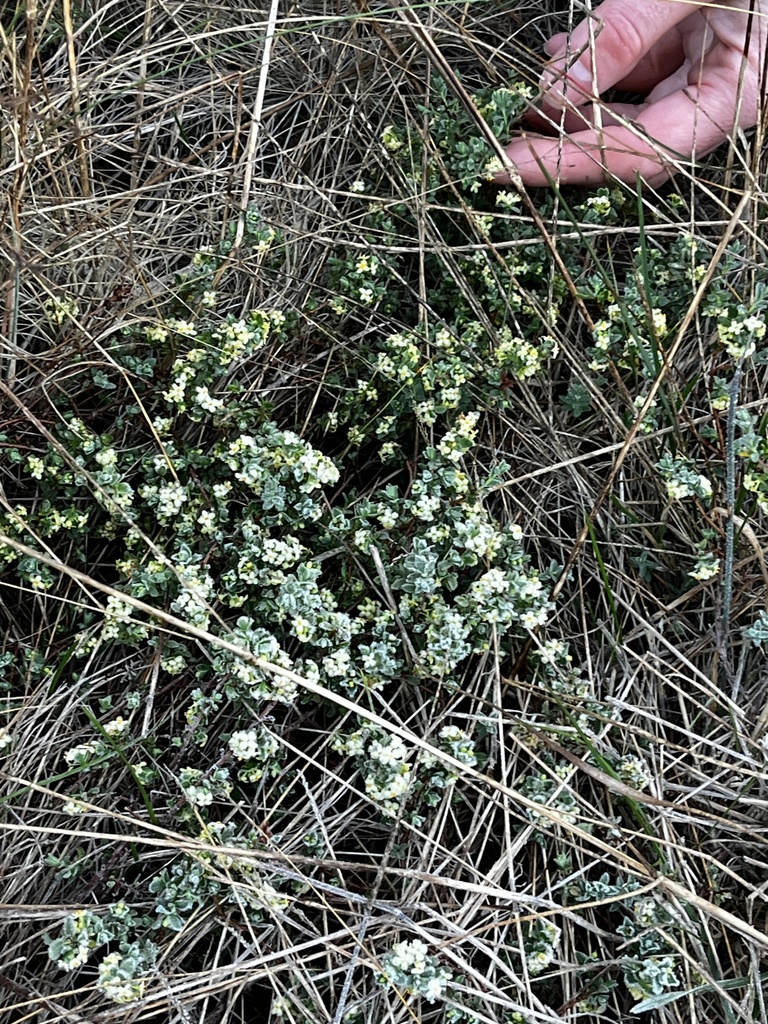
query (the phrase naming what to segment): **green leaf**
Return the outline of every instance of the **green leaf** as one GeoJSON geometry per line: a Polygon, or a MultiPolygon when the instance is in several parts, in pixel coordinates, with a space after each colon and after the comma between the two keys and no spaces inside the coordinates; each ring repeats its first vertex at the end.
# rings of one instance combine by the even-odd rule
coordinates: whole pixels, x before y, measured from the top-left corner
{"type": "Polygon", "coordinates": [[[569,385],[567,393],[560,400],[562,405],[576,418],[580,417],[591,409],[591,395],[585,386],[578,379],[572,379],[569,385]]]}

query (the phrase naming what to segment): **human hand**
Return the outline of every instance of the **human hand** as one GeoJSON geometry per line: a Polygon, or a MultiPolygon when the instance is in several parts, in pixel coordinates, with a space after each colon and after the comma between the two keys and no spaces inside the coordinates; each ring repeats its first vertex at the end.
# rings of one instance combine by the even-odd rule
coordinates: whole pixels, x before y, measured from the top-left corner
{"type": "Polygon", "coordinates": [[[605,0],[573,32],[552,37],[545,46],[551,61],[542,79],[542,110],[529,121],[535,129],[514,140],[505,150],[528,186],[547,185],[551,179],[561,184],[597,184],[612,177],[632,183],[638,174],[653,186],[666,180],[680,163],[702,157],[719,146],[737,126],[746,129],[758,123],[761,105],[761,75],[768,37],[768,0],[720,0],[696,5],[688,0],[605,0]],[[645,102],[636,105],[599,103],[599,94],[612,87],[646,95],[645,102]]]}

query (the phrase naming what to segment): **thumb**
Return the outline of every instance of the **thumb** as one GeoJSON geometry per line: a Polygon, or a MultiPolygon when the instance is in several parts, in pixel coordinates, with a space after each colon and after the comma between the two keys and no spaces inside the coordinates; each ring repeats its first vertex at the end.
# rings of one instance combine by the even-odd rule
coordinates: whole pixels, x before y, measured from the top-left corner
{"type": "Polygon", "coordinates": [[[558,46],[554,52],[547,46],[551,59],[540,85],[547,105],[558,107],[583,104],[592,96],[598,95],[626,77],[652,48],[674,27],[690,15],[692,8],[686,0],[606,0],[577,26],[570,37],[556,36],[551,42],[558,46]]]}

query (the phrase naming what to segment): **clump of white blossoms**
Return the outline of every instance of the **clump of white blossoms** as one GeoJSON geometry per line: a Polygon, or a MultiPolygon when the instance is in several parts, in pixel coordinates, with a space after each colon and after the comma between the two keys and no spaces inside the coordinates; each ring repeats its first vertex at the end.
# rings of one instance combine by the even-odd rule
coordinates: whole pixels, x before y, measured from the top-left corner
{"type": "Polygon", "coordinates": [[[267,769],[269,761],[278,753],[280,745],[276,737],[263,726],[259,725],[246,730],[237,730],[230,737],[228,744],[231,752],[238,761],[244,761],[249,763],[238,772],[238,777],[241,781],[254,783],[260,780],[267,769]]]}
{"type": "Polygon", "coordinates": [[[719,337],[729,355],[736,361],[747,359],[755,353],[758,342],[763,340],[766,334],[766,324],[763,317],[753,314],[748,314],[744,307],[740,306],[737,315],[731,318],[722,318],[718,323],[717,329],[719,337]]]}
{"type": "Polygon", "coordinates": [[[237,760],[266,759],[274,755],[279,747],[277,739],[263,726],[244,730],[238,730],[231,735],[229,741],[230,749],[237,760]]]}
{"type": "Polygon", "coordinates": [[[382,131],[381,136],[381,140],[386,150],[393,153],[401,149],[405,141],[401,139],[393,125],[387,125],[382,131]]]}
{"type": "Polygon", "coordinates": [[[200,769],[185,767],[180,770],[178,777],[179,784],[186,798],[190,804],[199,807],[206,807],[211,805],[215,799],[225,799],[229,797],[232,786],[227,768],[216,768],[207,773],[200,769]]]}
{"type": "Polygon", "coordinates": [[[71,298],[66,298],[50,297],[44,304],[45,313],[50,323],[57,326],[61,326],[67,321],[75,319],[79,314],[80,310],[77,301],[71,298]]]}
{"type": "MultiPolygon", "coordinates": [[[[279,673],[273,673],[236,654],[226,650],[218,650],[213,660],[214,669],[234,693],[241,693],[245,698],[271,700],[287,704],[293,703],[297,693],[297,682],[279,673]]],[[[233,642],[259,659],[281,668],[292,669],[293,664],[289,656],[280,646],[274,635],[260,627],[254,627],[253,620],[241,615],[231,636],[233,642]]]]}
{"type": "Polygon", "coordinates": [[[456,426],[448,431],[438,445],[438,452],[452,463],[458,462],[465,453],[475,444],[477,432],[477,426],[480,416],[479,412],[467,412],[459,415],[456,420],[456,426]]]}
{"type": "MultiPolygon", "coordinates": [[[[355,757],[363,777],[366,794],[375,801],[385,816],[390,817],[403,812],[406,798],[410,804],[407,814],[410,821],[419,827],[425,821],[420,812],[426,807],[436,806],[450,790],[457,780],[454,769],[443,764],[438,755],[422,749],[416,758],[399,736],[388,734],[374,727],[365,725],[351,734],[337,736],[332,743],[332,750],[355,757]]],[[[438,734],[437,749],[446,752],[469,768],[479,763],[473,739],[457,726],[449,725],[443,727],[438,734]]]]}
{"type": "Polygon", "coordinates": [[[179,593],[171,604],[171,611],[191,624],[207,630],[210,617],[210,604],[214,591],[214,581],[206,568],[196,564],[174,566],[179,585],[179,593]]]}
{"type": "Polygon", "coordinates": [[[641,790],[646,788],[651,782],[652,774],[646,761],[637,755],[626,755],[618,762],[617,773],[623,782],[635,789],[641,790]]]}
{"type": "Polygon", "coordinates": [[[597,195],[590,197],[586,200],[586,205],[596,214],[601,218],[607,217],[612,210],[611,198],[606,189],[601,189],[597,195]]]}
{"type": "Polygon", "coordinates": [[[445,995],[448,985],[452,978],[451,972],[440,966],[438,958],[430,954],[428,946],[419,939],[401,941],[381,958],[381,971],[378,976],[379,984],[390,985],[399,990],[424,997],[430,1004],[445,995]]]}
{"type": "Polygon", "coordinates": [[[494,354],[497,365],[511,371],[519,380],[526,380],[541,372],[548,361],[557,355],[558,347],[555,339],[550,336],[544,336],[537,339],[536,343],[513,334],[512,329],[505,325],[499,332],[499,339],[494,354]]]}
{"type": "Polygon", "coordinates": [[[101,640],[124,640],[129,638],[133,640],[144,639],[149,635],[147,627],[134,619],[135,609],[130,602],[121,598],[110,596],[107,600],[101,636],[101,640]]]}
{"type": "Polygon", "coordinates": [[[705,581],[718,575],[720,571],[720,559],[712,553],[707,552],[703,554],[698,558],[693,570],[687,574],[696,581],[705,581]]]}
{"type": "Polygon", "coordinates": [[[561,935],[561,929],[546,919],[540,919],[532,923],[528,936],[525,943],[526,963],[529,974],[535,976],[541,973],[552,963],[561,935]]]}
{"type": "Polygon", "coordinates": [[[673,957],[667,956],[651,956],[646,959],[633,962],[627,962],[624,968],[624,979],[629,993],[636,999],[663,995],[667,989],[675,989],[679,984],[678,978],[675,972],[675,961],[673,957]]]}
{"type": "Polygon", "coordinates": [[[444,726],[438,734],[441,741],[441,747],[451,753],[454,757],[470,767],[474,767],[478,761],[473,741],[467,733],[456,726],[444,726]]]}
{"type": "Polygon", "coordinates": [[[157,947],[149,940],[136,940],[131,936],[139,920],[123,901],[107,906],[100,914],[85,910],[76,911],[64,919],[59,936],[55,938],[45,937],[49,956],[62,971],[71,972],[86,964],[92,951],[109,942],[119,943],[119,949],[108,954],[99,966],[98,988],[112,1001],[122,1005],[141,997],[144,991],[145,981],[143,977],[156,959],[157,947]]]}
{"type": "Polygon", "coordinates": [[[339,471],[331,459],[323,455],[292,431],[281,431],[272,424],[266,424],[258,435],[242,435],[236,440],[217,449],[217,457],[232,470],[237,480],[242,482],[256,494],[263,497],[265,510],[281,512],[289,501],[297,508],[306,508],[308,518],[317,518],[321,512],[320,504],[302,502],[301,498],[339,480],[339,471]]]}
{"type": "Polygon", "coordinates": [[[10,752],[13,744],[13,737],[11,731],[6,727],[0,727],[0,755],[4,755],[10,752]]]}
{"type": "Polygon", "coordinates": [[[99,965],[97,986],[107,998],[120,1005],[128,1003],[140,998],[144,994],[146,982],[144,978],[135,978],[136,965],[134,959],[116,951],[107,955],[99,965]]]}
{"type": "Polygon", "coordinates": [[[87,812],[88,808],[84,803],[76,800],[66,800],[61,807],[62,812],[72,817],[78,817],[87,812]]]}
{"type": "MultiPolygon", "coordinates": [[[[171,380],[162,397],[179,412],[189,411],[191,418],[199,420],[202,416],[220,412],[224,406],[224,402],[210,393],[211,384],[235,363],[251,356],[266,344],[271,335],[280,331],[285,321],[284,314],[276,310],[253,310],[244,318],[236,319],[231,315],[218,324],[202,317],[199,321],[173,319],[166,320],[164,329],[181,337],[195,340],[196,345],[177,358],[171,370],[171,380]]],[[[215,292],[203,291],[202,304],[204,308],[212,308],[216,302],[215,292]]],[[[144,333],[148,335],[156,328],[147,328],[144,333]]]]}
{"type": "Polygon", "coordinates": [[[113,738],[123,738],[128,735],[130,726],[128,722],[121,715],[104,724],[103,728],[107,735],[113,738]]]}
{"type": "Polygon", "coordinates": [[[408,760],[409,752],[400,737],[387,734],[381,731],[365,728],[345,737],[339,736],[332,742],[332,750],[361,758],[365,792],[381,809],[388,816],[396,816],[409,790],[412,778],[413,764],[408,760]]]}
{"type": "Polygon", "coordinates": [[[697,473],[691,460],[683,456],[666,456],[657,463],[656,467],[664,479],[670,500],[681,500],[688,497],[697,497],[701,499],[708,499],[712,497],[713,491],[712,484],[708,478],[702,474],[697,473]]]}
{"type": "Polygon", "coordinates": [[[65,751],[64,758],[67,764],[71,768],[84,768],[90,766],[96,759],[101,757],[107,752],[107,748],[101,740],[95,740],[79,744],[65,751]]]}

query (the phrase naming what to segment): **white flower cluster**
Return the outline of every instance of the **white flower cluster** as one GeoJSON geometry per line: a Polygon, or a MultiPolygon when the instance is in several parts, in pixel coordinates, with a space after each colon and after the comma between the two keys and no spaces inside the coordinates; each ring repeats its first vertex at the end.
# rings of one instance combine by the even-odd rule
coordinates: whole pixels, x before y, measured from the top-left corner
{"type": "MultiPolygon", "coordinates": [[[[205,320],[197,324],[191,321],[167,320],[165,327],[182,337],[198,339],[198,345],[176,359],[172,368],[172,381],[162,397],[181,412],[186,410],[191,387],[193,407],[204,413],[216,413],[224,407],[224,401],[211,395],[210,386],[215,377],[238,360],[250,356],[265,345],[272,331],[279,331],[285,321],[285,316],[279,311],[254,310],[246,318],[236,319],[230,316],[223,325],[212,329],[205,320]]],[[[202,306],[212,308],[216,302],[215,292],[208,290],[203,293],[202,306]]],[[[151,328],[157,341],[156,332],[165,328],[151,328]]]]}
{"type": "Polygon", "coordinates": [[[251,355],[264,346],[273,327],[279,328],[284,321],[284,315],[276,311],[269,313],[254,310],[247,321],[243,319],[235,320],[230,318],[227,323],[211,334],[212,343],[219,348],[218,362],[221,367],[227,367],[237,360],[251,355]]]}
{"type": "MultiPolygon", "coordinates": [[[[600,194],[587,198],[586,205],[601,218],[607,217],[613,209],[611,201],[610,195],[606,194],[600,194]]],[[[600,190],[600,193],[605,193],[607,190],[600,190]]]]}
{"type": "Polygon", "coordinates": [[[116,465],[118,460],[118,455],[115,449],[111,447],[107,447],[98,451],[94,454],[94,458],[97,463],[104,468],[112,467],[116,465]]]}
{"type": "Polygon", "coordinates": [[[76,300],[68,298],[64,298],[50,297],[44,304],[46,315],[50,323],[60,326],[69,320],[76,318],[79,314],[79,307],[76,300]]]}
{"type": "MultiPolygon", "coordinates": [[[[214,657],[214,669],[227,678],[243,695],[252,699],[267,700],[288,704],[293,702],[297,693],[297,682],[284,676],[262,670],[252,663],[223,649],[214,657]]],[[[292,669],[293,663],[274,636],[263,628],[254,628],[252,621],[246,617],[241,617],[232,633],[232,641],[262,660],[283,668],[292,669]]]]}
{"type": "Polygon", "coordinates": [[[77,800],[66,800],[61,807],[62,812],[72,817],[77,817],[87,812],[87,806],[83,803],[77,800]]]}
{"type": "Polygon", "coordinates": [[[422,355],[417,335],[413,333],[397,333],[387,337],[385,343],[387,351],[379,354],[377,362],[377,369],[380,374],[399,383],[413,384],[422,361],[422,355]]]}
{"type": "Polygon", "coordinates": [[[253,760],[266,761],[277,753],[279,744],[275,736],[264,727],[260,725],[254,728],[234,732],[229,739],[229,748],[237,760],[253,760]]]}
{"type": "Polygon", "coordinates": [[[265,538],[261,548],[261,557],[267,565],[284,568],[291,566],[298,562],[305,550],[296,536],[289,536],[282,538],[265,538]]]}
{"type": "Polygon", "coordinates": [[[135,613],[134,606],[127,601],[111,595],[107,600],[103,627],[101,631],[101,640],[123,639],[129,633],[132,638],[141,639],[148,637],[148,630],[146,626],[131,620],[135,613]]]}
{"type": "Polygon", "coordinates": [[[718,575],[720,571],[720,559],[713,554],[708,552],[703,554],[698,558],[693,570],[687,574],[696,581],[705,581],[718,575]]]}
{"type": "Polygon", "coordinates": [[[222,410],[225,404],[223,400],[212,396],[207,385],[200,385],[195,388],[194,398],[195,404],[205,412],[213,414],[222,410]]]}
{"type": "Polygon", "coordinates": [[[381,809],[384,814],[393,817],[397,815],[410,786],[413,766],[407,759],[409,753],[401,738],[377,730],[364,728],[346,737],[337,737],[331,745],[334,750],[364,759],[363,769],[365,790],[367,794],[381,809]]]}
{"type": "Polygon", "coordinates": [[[543,625],[547,622],[553,607],[543,583],[535,572],[527,573],[512,569],[506,570],[496,567],[489,570],[471,584],[465,596],[458,598],[457,603],[472,620],[495,626],[498,630],[518,621],[525,629],[532,630],[543,625]]]}
{"type": "Polygon", "coordinates": [[[559,943],[561,935],[561,929],[545,918],[534,922],[525,944],[526,952],[526,962],[529,974],[535,976],[543,972],[552,962],[555,956],[555,950],[559,943]]]}
{"type": "Polygon", "coordinates": [[[129,724],[121,715],[103,725],[103,728],[107,735],[113,738],[124,738],[128,735],[129,729],[129,724]]]}
{"type": "Polygon", "coordinates": [[[656,466],[665,481],[667,492],[670,500],[681,500],[687,497],[698,497],[702,499],[712,498],[713,490],[712,484],[707,477],[696,472],[691,460],[679,455],[673,457],[665,456],[656,466]]]}
{"type": "Polygon", "coordinates": [[[381,135],[381,140],[386,150],[391,153],[395,153],[404,146],[404,141],[399,136],[394,126],[390,124],[383,129],[381,135]]]}
{"type": "Polygon", "coordinates": [[[619,762],[617,766],[617,772],[621,780],[634,789],[643,790],[650,784],[652,777],[649,767],[645,760],[635,755],[625,755],[619,762]]]}
{"type": "Polygon", "coordinates": [[[439,678],[450,675],[459,663],[472,652],[472,645],[470,641],[471,627],[464,617],[458,610],[447,605],[439,596],[430,607],[428,613],[428,623],[425,633],[425,643],[424,658],[431,671],[439,678]]]}
{"type": "Polygon", "coordinates": [[[763,318],[753,314],[748,314],[741,306],[740,315],[728,320],[724,319],[719,322],[717,329],[720,340],[724,344],[729,355],[736,361],[746,359],[755,353],[758,342],[763,340],[766,334],[766,324],[763,318]]]}
{"type": "Polygon", "coordinates": [[[280,538],[273,538],[256,529],[252,529],[249,524],[244,524],[243,531],[245,542],[243,552],[237,563],[237,576],[240,581],[249,584],[258,584],[266,578],[279,578],[280,575],[269,570],[286,569],[296,564],[306,551],[298,539],[291,534],[280,538]]]}
{"type": "Polygon", "coordinates": [[[214,582],[207,568],[194,564],[174,566],[179,583],[179,593],[171,604],[171,611],[191,624],[207,630],[210,620],[209,604],[214,592],[214,582]]]}
{"type": "Polygon", "coordinates": [[[646,376],[652,376],[653,359],[651,346],[647,339],[648,334],[659,341],[668,333],[667,315],[661,308],[653,307],[648,313],[641,301],[633,301],[632,289],[627,289],[624,308],[616,302],[609,303],[606,310],[607,317],[596,321],[593,328],[593,347],[591,351],[592,359],[588,367],[595,373],[605,371],[610,364],[610,355],[622,366],[632,366],[639,362],[640,368],[646,376]]]}
{"type": "Polygon", "coordinates": [[[499,339],[495,351],[495,358],[498,366],[510,369],[518,379],[525,380],[542,371],[547,361],[557,355],[558,349],[556,342],[551,336],[545,336],[538,339],[536,344],[519,336],[514,335],[508,326],[504,326],[499,333],[499,339]]]}
{"type": "Polygon", "coordinates": [[[134,960],[116,951],[107,955],[99,965],[97,986],[107,998],[120,1005],[128,1003],[140,998],[145,993],[145,980],[141,978],[134,978],[135,966],[134,960]]]}
{"type": "Polygon", "coordinates": [[[468,412],[458,416],[456,420],[456,426],[448,431],[438,445],[439,452],[451,462],[458,462],[461,458],[475,443],[478,423],[480,415],[478,412],[468,412]]]}
{"type": "Polygon", "coordinates": [[[428,946],[420,940],[406,940],[398,943],[381,958],[381,974],[378,981],[383,984],[389,984],[406,992],[421,995],[431,1004],[443,996],[452,977],[452,973],[440,966],[437,957],[430,955],[428,946]]]}
{"type": "Polygon", "coordinates": [[[349,650],[344,647],[323,658],[322,661],[322,668],[327,675],[333,678],[344,678],[348,676],[352,668],[352,658],[349,650]]]}
{"type": "Polygon", "coordinates": [[[49,943],[49,956],[56,961],[58,967],[68,973],[78,969],[86,963],[93,948],[101,941],[106,941],[113,936],[107,931],[97,916],[86,910],[79,910],[68,916],[65,920],[60,938],[49,943]]]}
{"type": "Polygon", "coordinates": [[[139,495],[147,501],[149,505],[155,509],[160,523],[166,525],[179,515],[184,505],[190,499],[186,488],[178,481],[171,481],[161,485],[149,484],[144,485],[139,488],[139,495]]]}
{"type": "Polygon", "coordinates": [[[579,669],[573,665],[573,658],[569,651],[568,644],[562,641],[548,639],[543,641],[537,653],[543,672],[539,682],[555,693],[565,695],[573,699],[574,705],[580,709],[575,718],[575,724],[582,730],[589,732],[593,726],[592,713],[604,714],[603,706],[589,699],[595,695],[590,681],[582,675],[579,669]]]}
{"type": "Polygon", "coordinates": [[[274,427],[268,427],[261,436],[243,435],[224,449],[219,456],[234,473],[236,478],[247,485],[258,494],[262,492],[266,482],[276,477],[280,480],[292,481],[300,493],[307,494],[325,485],[336,483],[340,474],[333,462],[291,431],[280,431],[274,427]]]}
{"type": "Polygon", "coordinates": [[[474,742],[468,734],[456,726],[444,726],[438,734],[441,742],[441,747],[471,768],[477,764],[477,756],[475,751],[474,742]]]}
{"type": "Polygon", "coordinates": [[[409,756],[407,749],[400,736],[390,735],[379,739],[373,739],[369,744],[368,753],[371,758],[388,767],[397,767],[409,756]]]}
{"type": "Polygon", "coordinates": [[[210,806],[216,798],[228,798],[232,788],[228,771],[224,768],[218,768],[208,773],[196,768],[186,767],[180,770],[178,778],[179,784],[185,796],[190,803],[198,807],[210,806]]]}
{"type": "Polygon", "coordinates": [[[464,515],[453,527],[453,539],[456,546],[471,552],[479,558],[491,560],[495,559],[505,539],[504,532],[497,528],[486,510],[479,504],[472,506],[465,506],[464,515]]]}

